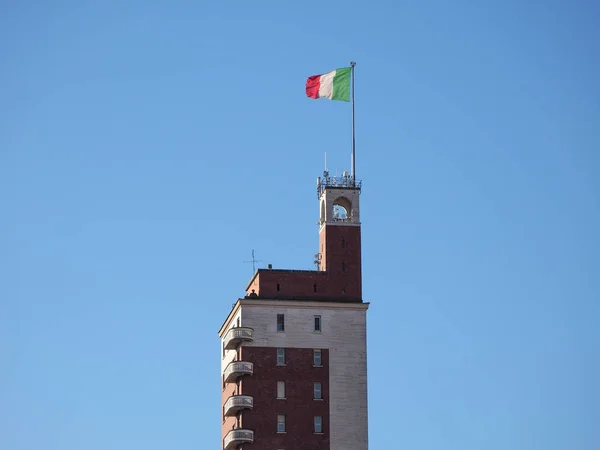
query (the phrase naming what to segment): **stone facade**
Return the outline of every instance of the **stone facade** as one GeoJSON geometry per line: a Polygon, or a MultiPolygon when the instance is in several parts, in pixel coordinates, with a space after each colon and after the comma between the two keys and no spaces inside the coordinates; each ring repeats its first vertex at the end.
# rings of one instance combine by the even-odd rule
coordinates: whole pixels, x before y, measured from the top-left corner
{"type": "MultiPolygon", "coordinates": [[[[225,335],[230,327],[237,324],[237,317],[241,317],[241,326],[253,328],[253,341],[241,345],[238,356],[240,360],[254,362],[254,375],[243,377],[238,384],[237,394],[256,396],[253,410],[241,412],[239,427],[254,429],[256,448],[304,449],[298,442],[298,438],[311,445],[305,448],[324,450],[366,450],[368,437],[367,398],[366,321],[367,303],[280,301],[244,299],[238,301],[229,321],[224,324],[221,334],[225,335]],[[284,435],[276,433],[277,414],[286,414],[292,430],[284,435]],[[286,400],[276,400],[276,381],[290,382],[286,400]],[[311,397],[314,382],[322,382],[324,401],[315,402],[311,397]],[[324,434],[320,436],[313,433],[312,420],[314,416],[323,416],[324,434]],[[314,349],[322,350],[323,368],[312,367],[314,349]],[[277,347],[285,349],[286,366],[276,366],[277,347]],[[284,331],[277,331],[277,314],[284,314],[284,331]],[[321,331],[314,331],[314,316],[320,316],[321,331]],[[303,411],[299,415],[293,411],[303,411]]],[[[235,424],[235,420],[228,419],[224,422],[223,437],[235,424]]],[[[223,396],[223,403],[233,391],[227,388],[223,396]]]]}

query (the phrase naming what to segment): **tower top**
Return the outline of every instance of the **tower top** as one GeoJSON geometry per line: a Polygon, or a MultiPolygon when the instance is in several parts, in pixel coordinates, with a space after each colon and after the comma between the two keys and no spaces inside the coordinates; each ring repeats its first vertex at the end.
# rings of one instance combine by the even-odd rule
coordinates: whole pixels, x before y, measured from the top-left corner
{"type": "Polygon", "coordinates": [[[337,188],[357,190],[360,195],[362,184],[362,180],[357,180],[347,172],[343,172],[342,176],[330,176],[327,170],[323,172],[323,176],[317,178],[317,194],[320,199],[325,189],[330,188],[337,188]]]}

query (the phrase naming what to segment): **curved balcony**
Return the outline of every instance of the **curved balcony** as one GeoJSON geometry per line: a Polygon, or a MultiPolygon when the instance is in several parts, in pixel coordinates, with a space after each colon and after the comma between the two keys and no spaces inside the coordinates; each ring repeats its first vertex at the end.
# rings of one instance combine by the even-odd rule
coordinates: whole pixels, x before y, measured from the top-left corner
{"type": "Polygon", "coordinates": [[[248,327],[234,327],[229,330],[225,335],[224,339],[224,349],[230,350],[236,348],[240,343],[245,342],[251,342],[253,339],[253,329],[248,327]]]}
{"type": "Polygon", "coordinates": [[[245,395],[235,395],[228,398],[224,406],[224,416],[236,416],[237,412],[243,409],[253,409],[253,397],[245,395]]]}
{"type": "Polygon", "coordinates": [[[244,375],[253,375],[253,362],[238,361],[234,361],[229,363],[224,372],[223,376],[226,383],[232,382],[236,380],[240,377],[244,375]]]}
{"type": "Polygon", "coordinates": [[[234,429],[229,432],[226,436],[223,443],[224,450],[235,448],[239,445],[246,443],[253,443],[254,439],[254,433],[252,430],[244,429],[234,429]]]}

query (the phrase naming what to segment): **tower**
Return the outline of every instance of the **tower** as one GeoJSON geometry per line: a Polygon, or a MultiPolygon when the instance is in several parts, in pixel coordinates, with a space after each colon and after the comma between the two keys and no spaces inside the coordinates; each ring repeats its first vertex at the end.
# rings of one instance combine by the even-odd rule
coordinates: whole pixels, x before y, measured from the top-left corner
{"type": "Polygon", "coordinates": [[[223,449],[328,450],[368,450],[366,330],[366,312],[369,304],[362,300],[361,266],[361,236],[359,198],[362,184],[346,173],[339,177],[332,177],[326,172],[316,180],[319,208],[319,251],[315,256],[316,270],[257,269],[246,288],[246,296],[237,301],[220,329],[223,421],[222,427],[223,449]]]}

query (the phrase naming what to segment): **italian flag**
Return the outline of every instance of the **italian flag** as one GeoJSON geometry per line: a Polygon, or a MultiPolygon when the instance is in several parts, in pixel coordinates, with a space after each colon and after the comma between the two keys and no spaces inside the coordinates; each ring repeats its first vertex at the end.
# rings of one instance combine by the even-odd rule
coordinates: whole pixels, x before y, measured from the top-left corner
{"type": "Polygon", "coordinates": [[[351,68],[341,68],[325,74],[311,76],[307,79],[306,86],[306,91],[307,97],[315,99],[322,98],[326,98],[331,100],[350,101],[350,88],[351,68]]]}

